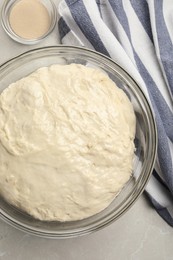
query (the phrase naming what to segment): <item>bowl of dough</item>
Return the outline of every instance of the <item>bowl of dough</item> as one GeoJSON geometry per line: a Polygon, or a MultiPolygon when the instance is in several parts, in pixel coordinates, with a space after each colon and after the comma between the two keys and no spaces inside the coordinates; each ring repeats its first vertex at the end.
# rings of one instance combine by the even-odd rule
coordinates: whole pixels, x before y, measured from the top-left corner
{"type": "Polygon", "coordinates": [[[0,217],[8,223],[21,230],[40,236],[52,238],[65,238],[83,235],[99,230],[116,220],[129,209],[143,191],[152,171],[156,155],[157,143],[157,134],[153,114],[149,104],[144,94],[134,80],[119,66],[113,61],[105,56],[93,51],[79,47],[65,46],[60,45],[32,50],[10,60],[0,67],[0,198],[0,217]]]}

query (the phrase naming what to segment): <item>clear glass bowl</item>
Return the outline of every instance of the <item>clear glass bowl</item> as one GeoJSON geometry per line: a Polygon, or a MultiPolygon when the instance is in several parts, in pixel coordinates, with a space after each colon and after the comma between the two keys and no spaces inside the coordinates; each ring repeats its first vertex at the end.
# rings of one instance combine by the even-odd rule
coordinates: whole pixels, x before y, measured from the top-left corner
{"type": "Polygon", "coordinates": [[[147,100],[140,88],[130,76],[120,67],[113,61],[105,56],[90,50],[78,47],[64,46],[56,46],[37,49],[27,52],[7,62],[0,67],[0,91],[6,88],[11,83],[31,73],[35,70],[41,67],[53,64],[67,64],[76,63],[99,68],[105,71],[117,85],[125,91],[129,97],[133,105],[137,119],[135,145],[136,149],[133,168],[133,174],[130,180],[110,205],[103,211],[93,216],[83,220],[63,223],[54,221],[52,222],[46,222],[37,220],[7,203],[1,196],[0,199],[0,217],[13,226],[24,231],[40,236],[52,238],[64,238],[77,236],[90,233],[104,227],[114,221],[129,209],[143,191],[152,171],[155,161],[157,146],[157,135],[155,123],[151,109],[147,100]]]}
{"type": "Polygon", "coordinates": [[[31,45],[36,44],[42,40],[50,34],[54,28],[57,20],[57,12],[56,7],[52,0],[39,0],[39,2],[43,4],[46,8],[48,12],[50,19],[50,26],[46,33],[39,37],[40,38],[30,39],[26,39],[21,37],[14,32],[10,24],[9,19],[10,13],[15,4],[21,0],[5,0],[1,11],[1,20],[2,26],[7,34],[14,40],[22,44],[24,44],[31,45]]]}

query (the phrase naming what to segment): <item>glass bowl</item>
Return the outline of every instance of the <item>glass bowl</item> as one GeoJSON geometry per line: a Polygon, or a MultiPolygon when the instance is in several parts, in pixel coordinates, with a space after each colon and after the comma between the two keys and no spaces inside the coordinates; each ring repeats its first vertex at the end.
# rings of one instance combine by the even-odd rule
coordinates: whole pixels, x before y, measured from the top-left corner
{"type": "Polygon", "coordinates": [[[57,221],[49,222],[37,220],[9,204],[0,196],[0,217],[13,226],[19,229],[39,236],[51,238],[64,238],[77,236],[87,234],[100,229],[106,226],[118,218],[129,209],[143,191],[153,169],[156,155],[157,145],[157,135],[155,123],[152,111],[148,102],[144,94],[136,83],[122,68],[109,58],[96,52],[79,47],[65,46],[59,45],[61,46],[45,47],[29,51],[8,61],[0,67],[0,91],[6,88],[11,83],[31,73],[38,68],[55,64],[67,64],[76,63],[99,68],[106,72],[117,85],[126,92],[133,105],[135,111],[137,123],[136,124],[136,130],[135,145],[136,149],[133,164],[133,175],[119,194],[107,208],[101,212],[93,216],[83,220],[62,223],[57,221]]]}
{"type": "Polygon", "coordinates": [[[41,36],[37,38],[31,39],[22,38],[14,32],[11,26],[9,21],[10,13],[15,4],[21,1],[22,0],[5,0],[2,7],[1,14],[1,20],[2,26],[7,34],[14,40],[22,44],[32,45],[35,44],[39,43],[41,41],[51,33],[55,26],[57,19],[57,12],[56,7],[52,0],[39,0],[40,3],[44,5],[44,6],[47,10],[50,18],[50,25],[48,30],[41,36]]]}

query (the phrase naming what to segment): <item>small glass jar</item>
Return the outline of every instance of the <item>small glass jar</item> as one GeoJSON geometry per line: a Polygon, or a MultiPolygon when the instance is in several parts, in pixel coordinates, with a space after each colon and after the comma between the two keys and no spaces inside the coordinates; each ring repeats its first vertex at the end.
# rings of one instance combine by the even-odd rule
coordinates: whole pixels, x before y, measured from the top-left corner
{"type": "Polygon", "coordinates": [[[49,15],[50,21],[50,25],[47,31],[42,35],[37,38],[29,38],[31,39],[24,38],[15,33],[15,32],[12,28],[11,24],[10,23],[10,14],[15,5],[21,1],[23,0],[5,0],[3,6],[2,5],[1,18],[1,22],[4,29],[7,34],[14,40],[22,44],[31,45],[36,44],[45,38],[51,33],[55,26],[57,19],[57,12],[56,7],[52,0],[39,0],[39,4],[40,2],[46,9],[49,15]]]}

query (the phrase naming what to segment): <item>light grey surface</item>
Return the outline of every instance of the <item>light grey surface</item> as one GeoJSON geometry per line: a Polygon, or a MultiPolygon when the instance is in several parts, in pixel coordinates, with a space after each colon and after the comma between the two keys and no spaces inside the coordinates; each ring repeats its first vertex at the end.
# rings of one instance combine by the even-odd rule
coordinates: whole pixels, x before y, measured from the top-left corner
{"type": "MultiPolygon", "coordinates": [[[[150,205],[144,195],[142,195],[132,208],[123,216],[120,219],[104,229],[97,232],[91,235],[72,239],[62,240],[50,240],[36,237],[29,235],[17,230],[0,220],[0,259],[5,260],[74,260],[147,260],[173,260],[173,229],[164,222],[150,205]]],[[[57,26],[54,31],[46,40],[39,44],[31,46],[26,46],[16,43],[8,37],[0,25],[0,64],[13,57],[27,50],[42,46],[55,45],[58,43],[58,39],[57,26]]],[[[57,4],[59,0],[53,1],[57,4]]],[[[1,6],[2,1],[0,1],[1,6]]]]}

